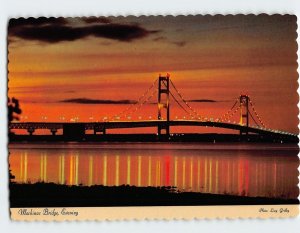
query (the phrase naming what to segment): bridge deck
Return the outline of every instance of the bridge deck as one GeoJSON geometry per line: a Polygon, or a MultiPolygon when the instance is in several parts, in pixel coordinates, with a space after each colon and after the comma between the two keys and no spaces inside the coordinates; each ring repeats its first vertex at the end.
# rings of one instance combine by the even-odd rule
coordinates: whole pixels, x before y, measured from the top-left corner
{"type": "Polygon", "coordinates": [[[260,128],[250,127],[243,125],[221,122],[204,121],[192,120],[173,120],[169,121],[157,120],[148,120],[146,121],[122,121],[100,122],[76,122],[76,123],[58,122],[13,122],[9,124],[9,129],[24,129],[26,130],[47,129],[51,130],[56,129],[63,129],[67,124],[68,126],[75,125],[84,125],[85,130],[101,130],[106,129],[129,128],[156,127],[163,126],[167,124],[170,126],[189,126],[212,127],[230,129],[240,131],[248,132],[258,134],[273,134],[298,136],[296,135],[285,132],[278,131],[260,128]]]}

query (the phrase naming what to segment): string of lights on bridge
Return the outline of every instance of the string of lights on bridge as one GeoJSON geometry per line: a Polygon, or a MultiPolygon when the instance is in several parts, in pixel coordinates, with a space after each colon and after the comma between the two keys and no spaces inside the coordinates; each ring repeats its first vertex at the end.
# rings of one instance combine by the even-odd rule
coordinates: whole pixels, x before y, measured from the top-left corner
{"type": "MultiPolygon", "coordinates": [[[[169,90],[169,94],[178,106],[188,117],[185,115],[181,118],[185,119],[196,120],[203,122],[210,122],[231,123],[232,119],[239,110],[242,111],[243,106],[238,97],[232,107],[224,114],[219,118],[214,119],[212,118],[202,116],[197,110],[192,107],[179,91],[171,79],[170,78],[171,87],[169,90]]],[[[154,102],[151,102],[152,99],[157,92],[156,86],[158,82],[157,78],[138,99],[137,101],[131,104],[126,108],[122,111],[118,113],[108,117],[106,116],[102,118],[102,121],[108,121],[106,122],[115,121],[127,121],[131,119],[142,107],[148,104],[154,104],[154,102]]],[[[257,112],[254,106],[255,106],[253,102],[247,94],[251,109],[251,112],[250,109],[248,111],[251,118],[256,125],[251,127],[256,128],[263,130],[281,133],[286,133],[281,131],[268,129],[257,112]],[[259,123],[258,124],[254,117],[255,116],[259,123]],[[251,114],[254,113],[254,116],[251,114]]],[[[75,122],[79,122],[79,117],[75,116],[69,121],[75,122]]],[[[65,121],[67,119],[63,116],[58,117],[61,121],[65,121]]],[[[43,116],[41,120],[46,120],[48,116],[43,116]]],[[[90,116],[88,120],[94,120],[94,116],[90,116]]],[[[23,119],[28,120],[28,116],[24,116],[23,119]]],[[[155,118],[149,115],[150,120],[155,118]]],[[[180,120],[176,115],[175,120],[180,120]]],[[[244,125],[241,121],[238,125],[244,125]]],[[[139,120],[143,119],[139,115],[139,120]]],[[[232,122],[233,124],[237,124],[236,122],[232,122]]],[[[163,118],[160,120],[164,120],[163,118]]]]}
{"type": "MultiPolygon", "coordinates": [[[[143,95],[139,98],[137,102],[131,105],[117,115],[116,113],[113,117],[107,118],[112,121],[115,120],[121,120],[123,116],[124,120],[131,119],[131,116],[141,109],[144,105],[148,104],[153,97],[157,92],[156,88],[151,92],[151,89],[154,89],[158,79],[156,79],[143,95]],[[148,93],[151,93],[148,97],[147,96],[148,93]]],[[[183,96],[176,87],[174,83],[170,79],[171,86],[176,94],[173,93],[171,89],[169,93],[175,102],[188,116],[192,120],[196,119],[200,121],[210,121],[214,122],[213,118],[204,117],[198,113],[198,111],[193,108],[183,96]],[[178,96],[179,100],[175,97],[178,96]]],[[[232,118],[242,107],[242,105],[237,105],[240,98],[237,98],[232,108],[221,117],[215,120],[217,122],[226,122],[230,123],[232,118]]],[[[253,102],[249,99],[252,109],[255,115],[260,123],[260,125],[256,123],[255,119],[250,115],[253,119],[256,124],[257,125],[253,127],[257,127],[262,129],[267,128],[263,122],[254,107],[253,102]]],[[[186,119],[186,115],[181,118],[186,119]]],[[[179,117],[174,117],[177,119],[179,117]]]]}
{"type": "MultiPolygon", "coordinates": [[[[128,116],[135,112],[142,107],[142,105],[146,104],[154,95],[155,93],[153,92],[151,93],[150,98],[149,97],[146,101],[142,101],[147,95],[151,90],[152,89],[154,88],[157,83],[158,79],[156,79],[146,91],[138,98],[137,102],[134,103],[130,105],[125,109],[119,113],[114,115],[114,116],[107,118],[108,119],[112,120],[121,119],[123,115],[124,117],[128,116]],[[136,110],[132,111],[130,110],[134,108],[136,110]],[[139,107],[134,107],[136,106],[141,106],[139,107]]],[[[155,90],[156,92],[158,91],[156,90],[155,90]]]]}

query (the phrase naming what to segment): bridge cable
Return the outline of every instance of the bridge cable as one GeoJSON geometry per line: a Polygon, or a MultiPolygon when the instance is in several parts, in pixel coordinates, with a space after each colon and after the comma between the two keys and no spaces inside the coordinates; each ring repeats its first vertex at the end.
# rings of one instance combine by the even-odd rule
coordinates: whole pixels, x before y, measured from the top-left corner
{"type": "Polygon", "coordinates": [[[254,106],[253,101],[252,103],[251,99],[249,99],[250,104],[252,108],[252,109],[256,116],[262,126],[262,127],[266,128],[265,124],[263,122],[258,114],[255,109],[254,106]]]}
{"type": "Polygon", "coordinates": [[[150,91],[155,85],[157,83],[158,79],[156,79],[151,85],[139,98],[137,102],[132,104],[121,112],[117,114],[115,114],[115,116],[109,118],[120,117],[130,110],[135,106],[139,104],[150,91]]]}
{"type": "Polygon", "coordinates": [[[175,97],[171,91],[169,92],[178,105],[188,114],[190,115],[190,114],[180,103],[175,97]]]}
{"type": "Polygon", "coordinates": [[[151,99],[157,91],[156,88],[147,99],[146,99],[141,103],[134,109],[130,112],[125,115],[131,115],[138,111],[141,107],[151,100],[151,99]]]}
{"type": "Polygon", "coordinates": [[[238,101],[237,100],[231,108],[231,110],[234,108],[238,101]]]}
{"type": "Polygon", "coordinates": [[[254,118],[250,111],[248,112],[251,118],[258,127],[259,125],[254,118]]]}
{"type": "Polygon", "coordinates": [[[172,86],[175,90],[180,98],[183,102],[190,110],[191,111],[194,113],[194,117],[195,115],[201,119],[202,118],[201,115],[198,114],[197,111],[194,110],[183,97],[176,87],[172,80],[170,78],[170,81],[172,86]]]}
{"type": "MultiPolygon", "coordinates": [[[[197,118],[201,118],[196,112],[192,112],[197,115],[190,114],[192,113],[188,111],[184,108],[173,94],[170,89],[169,92],[178,105],[190,116],[192,116],[192,118],[196,116],[196,118],[199,117],[197,118]]],[[[167,85],[165,84],[164,84],[165,86],[167,85]]]]}
{"type": "Polygon", "coordinates": [[[236,99],[235,103],[233,105],[230,110],[229,110],[224,114],[221,116],[220,120],[223,121],[223,119],[226,120],[228,115],[230,114],[238,102],[238,99],[236,99]]]}
{"type": "Polygon", "coordinates": [[[224,121],[227,121],[231,119],[231,117],[233,117],[236,113],[241,107],[242,106],[238,106],[235,110],[236,111],[234,111],[228,116],[224,118],[224,121]]]}

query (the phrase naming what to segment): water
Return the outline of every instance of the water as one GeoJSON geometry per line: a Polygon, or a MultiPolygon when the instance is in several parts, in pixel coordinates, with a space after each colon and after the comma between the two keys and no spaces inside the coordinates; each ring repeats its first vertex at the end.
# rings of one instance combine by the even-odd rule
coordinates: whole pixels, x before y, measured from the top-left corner
{"type": "Polygon", "coordinates": [[[9,159],[11,172],[15,177],[15,181],[19,183],[52,182],[60,184],[90,186],[95,184],[109,186],[129,185],[142,187],[151,186],[157,187],[162,186],[174,186],[180,191],[190,191],[195,192],[249,196],[277,197],[286,198],[297,198],[298,194],[298,149],[296,145],[255,144],[184,144],[176,143],[172,144],[160,143],[123,143],[91,144],[87,143],[27,144],[17,144],[9,144],[10,155],[9,159]]]}

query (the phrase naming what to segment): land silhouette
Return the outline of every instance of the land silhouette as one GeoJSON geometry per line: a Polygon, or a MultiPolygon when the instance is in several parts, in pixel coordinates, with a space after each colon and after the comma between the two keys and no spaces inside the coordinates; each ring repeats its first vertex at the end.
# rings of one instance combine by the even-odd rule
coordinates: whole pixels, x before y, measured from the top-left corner
{"type": "Polygon", "coordinates": [[[114,206],[187,206],[191,205],[195,206],[220,205],[255,205],[300,204],[298,199],[275,198],[259,197],[253,197],[224,194],[198,193],[194,192],[178,192],[175,187],[140,187],[124,185],[120,186],[108,186],[96,185],[88,187],[86,186],[72,186],[49,183],[22,184],[10,183],[10,204],[12,208],[33,207],[91,207],[114,206]]]}

